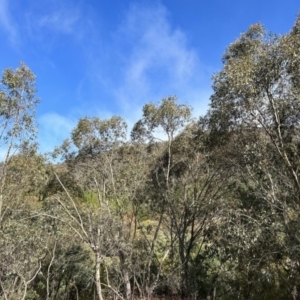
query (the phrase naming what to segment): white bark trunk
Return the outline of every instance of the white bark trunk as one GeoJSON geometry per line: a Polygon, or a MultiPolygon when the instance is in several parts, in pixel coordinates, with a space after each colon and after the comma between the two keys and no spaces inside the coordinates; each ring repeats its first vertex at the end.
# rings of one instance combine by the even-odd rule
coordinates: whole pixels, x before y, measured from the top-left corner
{"type": "Polygon", "coordinates": [[[95,251],[95,281],[96,289],[98,300],[103,300],[102,292],[101,281],[101,275],[100,271],[101,261],[100,253],[97,251],[95,251]]]}

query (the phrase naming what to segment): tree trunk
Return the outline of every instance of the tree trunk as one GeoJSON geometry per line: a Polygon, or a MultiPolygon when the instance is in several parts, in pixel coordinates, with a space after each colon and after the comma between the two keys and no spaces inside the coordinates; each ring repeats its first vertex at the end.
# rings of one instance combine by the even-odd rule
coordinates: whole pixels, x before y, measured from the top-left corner
{"type": "Polygon", "coordinates": [[[129,278],[129,274],[127,269],[126,268],[123,272],[124,279],[126,288],[126,299],[129,300],[131,299],[131,286],[129,278]]]}
{"type": "Polygon", "coordinates": [[[104,300],[102,295],[101,278],[100,273],[101,259],[99,251],[95,250],[95,281],[96,289],[98,300],[104,300]]]}
{"type": "Polygon", "coordinates": [[[121,265],[121,270],[123,274],[124,281],[125,287],[126,298],[127,300],[131,299],[131,293],[132,295],[131,289],[130,278],[128,270],[126,266],[125,257],[124,253],[121,249],[119,252],[119,256],[121,265]]]}

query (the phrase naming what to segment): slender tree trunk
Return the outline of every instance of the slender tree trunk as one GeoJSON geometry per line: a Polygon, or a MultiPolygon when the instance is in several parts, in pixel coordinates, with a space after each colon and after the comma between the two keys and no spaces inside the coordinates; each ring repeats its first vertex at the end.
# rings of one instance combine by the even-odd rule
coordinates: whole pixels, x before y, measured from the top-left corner
{"type": "Polygon", "coordinates": [[[57,241],[55,241],[54,247],[53,247],[51,260],[48,267],[47,271],[46,286],[47,293],[46,300],[49,300],[50,298],[50,296],[52,292],[50,289],[50,282],[51,272],[51,268],[54,262],[55,258],[55,254],[57,241]]]}
{"type": "Polygon", "coordinates": [[[127,269],[126,268],[123,272],[124,279],[126,288],[126,299],[129,300],[131,299],[131,287],[129,274],[127,269]]]}
{"type": "Polygon", "coordinates": [[[104,300],[102,295],[101,278],[100,268],[101,264],[101,257],[99,251],[95,250],[95,281],[96,289],[98,300],[104,300]]]}
{"type": "Polygon", "coordinates": [[[125,257],[124,253],[121,249],[119,252],[119,256],[121,265],[121,268],[123,275],[125,287],[126,298],[127,300],[131,299],[131,293],[132,295],[131,289],[130,278],[128,270],[126,266],[125,257]]]}

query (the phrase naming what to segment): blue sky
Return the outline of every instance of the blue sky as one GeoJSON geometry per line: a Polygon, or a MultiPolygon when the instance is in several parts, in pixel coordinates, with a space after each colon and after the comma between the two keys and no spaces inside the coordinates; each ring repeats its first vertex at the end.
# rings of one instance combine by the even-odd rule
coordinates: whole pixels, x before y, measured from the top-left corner
{"type": "Polygon", "coordinates": [[[280,34],[287,33],[293,25],[300,8],[300,2],[295,0],[259,0],[142,0],[138,1],[120,0],[22,0],[0,0],[0,35],[1,41],[0,70],[10,67],[16,68],[20,61],[24,61],[37,76],[38,96],[41,100],[37,112],[40,148],[41,152],[50,151],[68,137],[80,117],[89,116],[97,116],[104,119],[118,114],[125,118],[130,127],[140,118],[143,105],[149,102],[159,102],[161,98],[176,94],[182,103],[187,103],[193,107],[195,118],[207,111],[211,90],[211,75],[222,68],[221,59],[226,47],[253,23],[260,22],[270,31],[280,34]]]}

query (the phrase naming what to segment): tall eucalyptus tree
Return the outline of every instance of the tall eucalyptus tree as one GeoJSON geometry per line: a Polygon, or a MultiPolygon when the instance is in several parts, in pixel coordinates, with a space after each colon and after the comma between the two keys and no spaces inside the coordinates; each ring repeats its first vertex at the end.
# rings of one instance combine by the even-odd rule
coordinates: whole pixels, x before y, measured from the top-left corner
{"type": "Polygon", "coordinates": [[[6,69],[4,70],[0,84],[0,146],[5,152],[0,173],[0,226],[2,221],[5,210],[5,197],[3,193],[5,186],[9,161],[12,155],[24,148],[28,148],[34,141],[37,131],[35,120],[35,108],[39,101],[36,97],[35,76],[27,66],[23,62],[16,70],[10,69],[6,69]]]}
{"type": "MultiPolygon", "coordinates": [[[[221,159],[227,161],[227,165],[236,170],[236,185],[241,203],[239,219],[239,223],[243,228],[247,222],[249,226],[244,232],[244,243],[249,263],[243,260],[243,266],[253,268],[245,270],[246,277],[254,271],[263,283],[266,278],[274,283],[272,289],[279,288],[278,275],[286,281],[285,290],[291,294],[293,290],[299,288],[295,280],[300,257],[297,249],[299,240],[300,170],[299,159],[300,91],[299,87],[300,45],[300,17],[287,35],[278,36],[267,32],[261,24],[253,25],[228,47],[223,58],[223,69],[212,77],[214,93],[211,97],[211,107],[206,118],[206,125],[211,137],[211,145],[223,146],[221,159]],[[287,265],[291,276],[278,265],[287,265]]],[[[250,294],[243,294],[249,300],[261,288],[260,292],[268,293],[267,289],[254,284],[250,294]]],[[[240,254],[245,252],[237,250],[240,254]]]]}

